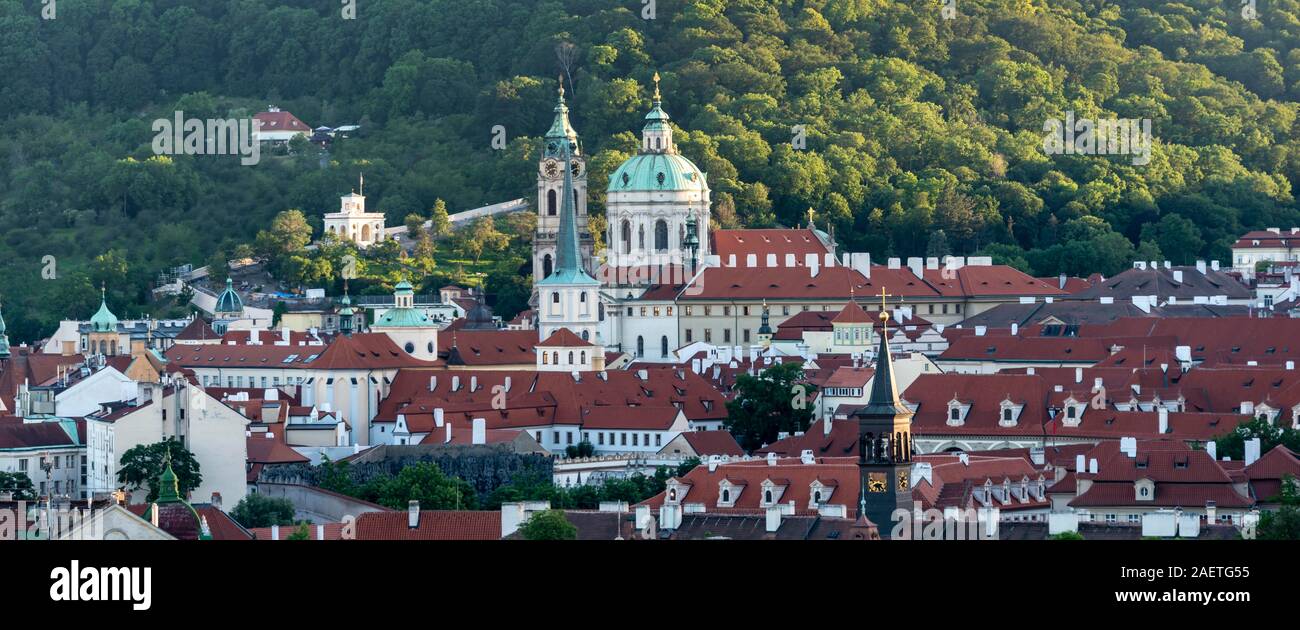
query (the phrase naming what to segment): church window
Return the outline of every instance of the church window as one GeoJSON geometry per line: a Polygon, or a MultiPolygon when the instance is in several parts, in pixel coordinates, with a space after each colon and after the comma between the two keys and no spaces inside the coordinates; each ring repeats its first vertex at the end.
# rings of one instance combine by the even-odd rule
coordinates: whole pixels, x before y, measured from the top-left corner
{"type": "Polygon", "coordinates": [[[582,339],[585,341],[589,340],[589,332],[586,330],[582,330],[581,335],[582,339]]]}
{"type": "Polygon", "coordinates": [[[668,357],[668,338],[665,336],[661,336],[661,354],[663,358],[668,357]]]}
{"type": "Polygon", "coordinates": [[[622,253],[626,254],[630,252],[631,234],[630,222],[628,220],[624,220],[621,225],[621,233],[622,253]]]}
{"type": "Polygon", "coordinates": [[[543,258],[543,278],[548,277],[552,274],[553,270],[553,260],[551,254],[546,254],[543,258]]]}
{"type": "Polygon", "coordinates": [[[557,197],[555,189],[547,190],[547,215],[554,216],[557,214],[557,197]]]}
{"type": "Polygon", "coordinates": [[[723,489],[721,497],[723,502],[730,502],[730,493],[729,489],[723,489]]]}
{"type": "Polygon", "coordinates": [[[553,292],[552,295],[552,303],[555,304],[559,304],[560,302],[560,296],[559,292],[553,292]]]}
{"type": "Polygon", "coordinates": [[[666,251],[668,248],[668,235],[667,224],[663,219],[656,221],[655,228],[655,247],[656,251],[666,251]]]}
{"type": "Polygon", "coordinates": [[[550,363],[549,360],[549,355],[545,352],[544,351],[541,355],[543,365],[547,365],[550,363]]]}
{"type": "Polygon", "coordinates": [[[568,356],[568,364],[572,365],[574,362],[574,353],[573,351],[569,351],[568,356]]]}
{"type": "MultiPolygon", "coordinates": [[[[654,146],[655,150],[659,150],[660,148],[660,138],[656,137],[654,139],[654,146]]],[[[660,183],[662,183],[662,172],[660,175],[660,183]]]]}
{"type": "Polygon", "coordinates": [[[638,226],[638,249],[645,250],[645,232],[643,224],[642,226],[638,226]]]}
{"type": "Polygon", "coordinates": [[[773,498],[771,490],[768,489],[764,491],[764,502],[770,504],[773,498]]]}
{"type": "Polygon", "coordinates": [[[636,356],[640,357],[644,355],[644,340],[642,336],[638,336],[636,346],[636,356]]]}
{"type": "MultiPolygon", "coordinates": [[[[582,351],[580,355],[580,360],[581,364],[585,365],[587,362],[587,355],[585,351],[582,351]]],[[[584,333],[585,335],[585,330],[584,333]]]]}
{"type": "Polygon", "coordinates": [[[415,345],[411,342],[407,342],[404,347],[405,351],[409,354],[415,352],[415,345]]]}
{"type": "Polygon", "coordinates": [[[587,301],[587,294],[586,292],[582,292],[581,294],[580,292],[580,302],[582,303],[586,303],[587,301]]]}

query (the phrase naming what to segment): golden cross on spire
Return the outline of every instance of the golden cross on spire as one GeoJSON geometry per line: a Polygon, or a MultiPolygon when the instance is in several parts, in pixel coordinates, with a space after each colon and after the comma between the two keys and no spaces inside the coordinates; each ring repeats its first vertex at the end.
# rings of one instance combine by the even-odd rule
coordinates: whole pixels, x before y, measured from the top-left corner
{"type": "Polygon", "coordinates": [[[881,301],[881,310],[880,319],[886,322],[889,318],[889,314],[887,310],[886,298],[891,296],[886,291],[885,287],[882,286],[880,295],[881,301]]]}
{"type": "Polygon", "coordinates": [[[660,76],[657,70],[653,76],[653,80],[655,84],[655,88],[654,99],[657,102],[661,100],[660,90],[659,86],[660,76]]]}
{"type": "Polygon", "coordinates": [[[813,221],[814,211],[810,206],[807,211],[807,213],[809,221],[809,226],[813,225],[813,221]]]}

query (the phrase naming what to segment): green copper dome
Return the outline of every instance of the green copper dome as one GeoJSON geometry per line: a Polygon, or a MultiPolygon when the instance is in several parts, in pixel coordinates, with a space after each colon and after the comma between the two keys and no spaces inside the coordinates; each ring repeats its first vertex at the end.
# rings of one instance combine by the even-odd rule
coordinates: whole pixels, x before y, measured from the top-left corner
{"type": "Polygon", "coordinates": [[[607,192],[651,191],[694,191],[703,192],[707,187],[705,174],[690,160],[678,154],[656,153],[647,153],[632,157],[619,166],[610,177],[607,192]]]}
{"type": "Polygon", "coordinates": [[[101,291],[101,305],[99,309],[92,317],[90,321],[92,332],[116,332],[118,325],[118,320],[114,314],[109,310],[106,304],[105,290],[102,286],[101,291]]]}
{"type": "Polygon", "coordinates": [[[243,311],[242,301],[238,294],[234,291],[232,279],[228,277],[226,281],[226,288],[218,297],[214,311],[216,313],[230,313],[237,314],[243,311]]]}
{"type": "Polygon", "coordinates": [[[383,316],[378,318],[372,327],[427,327],[432,325],[430,318],[424,313],[414,308],[393,308],[385,312],[383,316]]]}

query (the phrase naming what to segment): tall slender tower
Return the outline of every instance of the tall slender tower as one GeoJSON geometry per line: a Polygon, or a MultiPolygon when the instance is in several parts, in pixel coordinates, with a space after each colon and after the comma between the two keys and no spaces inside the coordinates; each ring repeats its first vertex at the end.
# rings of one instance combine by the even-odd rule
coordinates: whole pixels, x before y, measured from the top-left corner
{"type": "Polygon", "coordinates": [[[587,273],[582,264],[576,205],[574,201],[573,170],[568,166],[572,159],[571,147],[565,142],[561,156],[563,167],[559,221],[555,246],[555,265],[553,273],[536,282],[539,339],[545,340],[558,329],[566,328],[586,341],[602,343],[598,336],[600,282],[587,273]]]}
{"type": "Polygon", "coordinates": [[[883,290],[880,316],[882,324],[875,372],[868,404],[854,413],[859,429],[859,451],[860,493],[857,512],[858,519],[866,518],[876,525],[882,533],[890,530],[895,510],[912,510],[910,474],[912,456],[911,423],[913,412],[901,403],[896,387],[888,343],[887,325],[889,316],[884,304],[883,290]]]}
{"type": "Polygon", "coordinates": [[[533,272],[535,281],[539,281],[552,274],[556,266],[557,235],[560,227],[560,210],[565,199],[571,196],[575,209],[575,228],[578,236],[580,263],[589,274],[594,273],[592,262],[593,241],[588,226],[587,203],[587,175],[584,157],[577,134],[570,123],[561,79],[553,124],[545,135],[538,175],[538,220],[534,241],[533,272]],[[565,155],[566,150],[570,152],[567,172],[572,178],[572,189],[566,197],[563,192],[565,155]]]}

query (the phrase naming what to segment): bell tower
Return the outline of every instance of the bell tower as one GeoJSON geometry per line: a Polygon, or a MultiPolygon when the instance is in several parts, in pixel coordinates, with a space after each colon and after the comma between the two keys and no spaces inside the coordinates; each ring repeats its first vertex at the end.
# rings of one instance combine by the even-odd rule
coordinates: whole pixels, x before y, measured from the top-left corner
{"type": "Polygon", "coordinates": [[[910,513],[913,507],[910,471],[912,460],[912,442],[910,432],[913,412],[901,402],[896,388],[888,342],[887,324],[889,317],[885,302],[887,295],[882,288],[880,317],[882,324],[872,389],[867,405],[854,413],[858,426],[860,493],[857,514],[859,521],[865,518],[874,523],[882,534],[892,529],[895,511],[902,509],[910,513]]]}
{"type": "Polygon", "coordinates": [[[567,104],[564,97],[563,78],[561,77],[553,124],[545,135],[538,173],[537,227],[534,242],[533,271],[535,283],[554,273],[557,254],[557,236],[560,229],[560,215],[563,207],[565,154],[569,154],[568,166],[572,189],[570,193],[575,213],[575,226],[578,236],[582,268],[589,273],[594,273],[592,259],[593,242],[588,226],[587,201],[587,174],[584,156],[576,133],[569,121],[567,104]]]}

